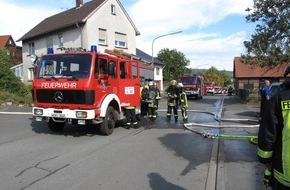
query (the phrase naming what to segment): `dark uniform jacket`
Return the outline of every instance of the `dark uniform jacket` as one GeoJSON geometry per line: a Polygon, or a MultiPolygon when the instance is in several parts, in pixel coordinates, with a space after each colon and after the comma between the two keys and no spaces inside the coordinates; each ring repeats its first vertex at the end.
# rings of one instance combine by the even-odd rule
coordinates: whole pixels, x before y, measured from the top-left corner
{"type": "Polygon", "coordinates": [[[272,164],[274,178],[280,183],[286,186],[290,187],[290,80],[283,83],[284,89],[279,92],[275,95],[267,102],[264,114],[261,121],[259,130],[258,139],[258,157],[260,162],[264,164],[272,164]]]}
{"type": "Polygon", "coordinates": [[[167,92],[168,102],[168,106],[172,106],[173,107],[178,106],[179,91],[177,87],[175,86],[169,86],[166,91],[167,92]]]}

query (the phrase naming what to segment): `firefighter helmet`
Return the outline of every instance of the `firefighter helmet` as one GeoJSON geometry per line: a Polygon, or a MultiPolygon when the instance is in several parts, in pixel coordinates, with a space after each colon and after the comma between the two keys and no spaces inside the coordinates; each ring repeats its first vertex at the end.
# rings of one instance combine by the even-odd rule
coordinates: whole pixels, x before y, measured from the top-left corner
{"type": "Polygon", "coordinates": [[[176,85],[177,83],[177,81],[175,80],[171,80],[170,84],[172,85],[176,85]]]}
{"type": "Polygon", "coordinates": [[[178,83],[177,87],[178,85],[178,87],[183,88],[183,84],[182,83],[178,83]]]}
{"type": "Polygon", "coordinates": [[[150,81],[148,85],[151,86],[153,86],[153,81],[150,81]]]}

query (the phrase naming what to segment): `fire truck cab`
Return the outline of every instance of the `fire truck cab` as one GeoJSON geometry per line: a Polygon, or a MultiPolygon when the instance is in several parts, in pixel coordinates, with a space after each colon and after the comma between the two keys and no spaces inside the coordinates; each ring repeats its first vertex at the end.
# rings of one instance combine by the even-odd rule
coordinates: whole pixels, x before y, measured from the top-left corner
{"type": "Polygon", "coordinates": [[[180,80],[184,87],[184,89],[186,93],[188,98],[193,97],[195,97],[197,99],[202,99],[204,95],[205,90],[203,89],[205,88],[204,86],[203,77],[196,75],[185,75],[181,77],[180,76],[180,80]]]}
{"type": "Polygon", "coordinates": [[[213,95],[215,95],[215,83],[213,82],[206,82],[204,83],[207,90],[207,93],[213,95]]]}
{"type": "Polygon", "coordinates": [[[33,115],[36,121],[46,120],[49,128],[53,131],[60,131],[64,128],[65,124],[76,124],[80,125],[97,124],[100,128],[101,133],[105,135],[110,135],[113,131],[117,121],[125,118],[123,112],[124,107],[129,106],[136,106],[136,113],[140,113],[140,82],[141,78],[149,77],[153,79],[154,68],[135,60],[128,59],[105,53],[96,53],[96,46],[92,46],[92,51],[87,51],[75,52],[67,51],[63,53],[43,55],[38,62],[35,72],[35,77],[33,83],[33,96],[35,107],[33,107],[33,115]]]}

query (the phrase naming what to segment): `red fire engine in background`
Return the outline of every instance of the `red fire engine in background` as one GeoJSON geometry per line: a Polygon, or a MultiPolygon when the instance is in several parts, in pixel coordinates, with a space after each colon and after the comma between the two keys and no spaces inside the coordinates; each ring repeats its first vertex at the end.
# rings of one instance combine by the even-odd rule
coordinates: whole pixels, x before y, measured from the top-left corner
{"type": "Polygon", "coordinates": [[[213,82],[205,82],[204,85],[205,83],[206,93],[208,93],[214,95],[215,95],[215,83],[213,82]]]}
{"type": "Polygon", "coordinates": [[[36,121],[41,121],[45,119],[49,128],[53,131],[60,131],[64,128],[65,124],[77,124],[81,125],[96,124],[100,127],[101,134],[110,135],[113,131],[116,125],[116,121],[124,119],[123,108],[127,106],[136,106],[136,113],[140,113],[140,80],[153,79],[154,69],[152,66],[146,65],[137,60],[131,60],[131,55],[118,51],[112,50],[105,53],[96,53],[96,46],[92,46],[91,51],[67,51],[63,53],[43,55],[38,62],[35,72],[35,77],[33,83],[33,97],[35,105],[33,108],[33,114],[36,121]]]}
{"type": "Polygon", "coordinates": [[[184,76],[180,77],[180,80],[184,87],[184,89],[186,93],[188,98],[193,97],[194,97],[197,99],[202,99],[205,94],[205,88],[204,84],[203,77],[196,75],[182,75],[184,76]]]}

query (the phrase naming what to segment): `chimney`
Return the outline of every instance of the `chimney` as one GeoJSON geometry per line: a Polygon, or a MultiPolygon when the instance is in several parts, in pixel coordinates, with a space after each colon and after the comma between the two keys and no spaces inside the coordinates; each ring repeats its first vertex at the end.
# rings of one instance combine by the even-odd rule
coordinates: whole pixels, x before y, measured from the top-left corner
{"type": "Polygon", "coordinates": [[[82,6],[83,4],[83,0],[76,0],[76,8],[78,8],[82,6]]]}

